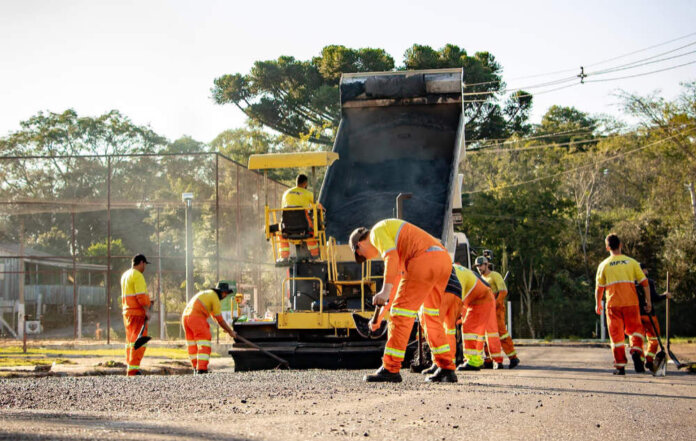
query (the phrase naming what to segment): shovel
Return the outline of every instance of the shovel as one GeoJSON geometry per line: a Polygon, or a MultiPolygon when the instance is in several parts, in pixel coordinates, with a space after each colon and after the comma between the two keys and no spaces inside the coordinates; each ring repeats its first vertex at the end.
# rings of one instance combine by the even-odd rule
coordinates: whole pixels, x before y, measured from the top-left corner
{"type": "Polygon", "coordinates": [[[656,335],[661,350],[655,355],[653,365],[653,376],[659,376],[664,377],[666,374],[666,355],[664,347],[661,341],[660,337],[653,320],[655,318],[654,311],[651,309],[649,316],[650,321],[655,335],[656,335]]]}
{"type": "Polygon", "coordinates": [[[150,341],[152,337],[150,336],[143,336],[143,334],[145,330],[147,322],[147,317],[133,345],[133,349],[136,350],[140,349],[143,346],[150,341]]]}
{"type": "Polygon", "coordinates": [[[357,313],[353,313],[352,316],[357,333],[362,337],[368,339],[380,339],[387,331],[387,323],[384,319],[378,329],[374,331],[371,329],[370,322],[375,323],[379,318],[382,306],[376,306],[372,319],[368,319],[357,313]]]}

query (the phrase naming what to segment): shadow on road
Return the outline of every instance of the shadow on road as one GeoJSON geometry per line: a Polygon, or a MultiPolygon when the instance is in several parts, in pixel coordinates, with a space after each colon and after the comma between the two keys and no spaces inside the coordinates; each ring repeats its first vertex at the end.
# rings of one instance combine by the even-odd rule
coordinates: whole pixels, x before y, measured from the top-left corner
{"type": "Polygon", "coordinates": [[[0,440],[94,440],[96,435],[103,436],[105,431],[132,435],[133,439],[148,439],[149,435],[159,435],[173,439],[189,440],[195,439],[244,441],[252,441],[247,438],[235,437],[231,434],[222,434],[197,430],[195,428],[158,425],[145,422],[138,422],[115,420],[108,417],[59,413],[3,412],[0,416],[0,420],[23,421],[32,426],[34,431],[48,433],[28,433],[17,431],[11,431],[4,428],[0,429],[0,440]],[[64,435],[55,432],[64,433],[68,427],[72,427],[79,431],[89,430],[92,434],[64,435]]]}

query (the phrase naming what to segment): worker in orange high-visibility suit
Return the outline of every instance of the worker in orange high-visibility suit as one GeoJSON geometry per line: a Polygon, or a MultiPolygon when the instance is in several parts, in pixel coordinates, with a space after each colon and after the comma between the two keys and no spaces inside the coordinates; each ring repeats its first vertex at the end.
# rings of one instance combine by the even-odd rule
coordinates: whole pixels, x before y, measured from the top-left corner
{"type": "Polygon", "coordinates": [[[189,356],[195,374],[208,374],[208,365],[211,352],[211,331],[207,320],[209,316],[213,317],[224,331],[235,339],[236,333],[227,323],[222,316],[221,300],[228,295],[234,295],[234,282],[221,280],[214,289],[205,290],[198,293],[189,301],[182,315],[182,325],[185,331],[189,356]]]}
{"type": "Polygon", "coordinates": [[[640,373],[645,371],[643,360],[643,344],[644,340],[643,329],[640,317],[639,303],[635,287],[636,283],[642,285],[645,293],[646,312],[650,313],[652,306],[649,291],[648,281],[636,260],[622,254],[622,245],[618,236],[613,233],[607,236],[604,244],[611,255],[598,266],[596,278],[596,301],[595,310],[598,316],[602,314],[602,298],[606,291],[607,295],[606,309],[607,313],[607,320],[614,359],[615,375],[625,375],[625,366],[627,362],[624,340],[627,334],[630,338],[630,351],[636,372],[640,373]]]}
{"type": "MultiPolygon", "coordinates": [[[[445,292],[440,313],[444,315],[444,324],[450,346],[450,355],[453,360],[456,356],[456,323],[461,317],[462,335],[464,346],[464,354],[467,361],[458,367],[457,370],[479,370],[483,363],[482,359],[484,339],[488,338],[488,345],[492,352],[493,359],[501,364],[503,355],[497,332],[486,333],[486,329],[496,329],[497,325],[495,313],[495,300],[491,291],[487,284],[476,276],[474,272],[458,264],[454,264],[445,292]]],[[[432,367],[423,373],[431,373],[432,367]]]]}
{"type": "MultiPolygon", "coordinates": [[[[485,282],[489,285],[495,299],[495,310],[497,322],[497,326],[488,332],[498,333],[500,342],[503,350],[509,359],[509,369],[515,368],[520,362],[512,340],[506,326],[506,307],[507,287],[501,274],[491,270],[490,261],[484,256],[478,256],[475,262],[475,266],[485,282]]],[[[493,367],[493,362],[488,359],[486,367],[493,367]]]]}
{"type": "Polygon", "coordinates": [[[424,308],[425,323],[428,329],[427,340],[439,369],[425,380],[429,382],[456,382],[455,365],[449,354],[450,350],[440,315],[440,307],[451,269],[452,262],[449,255],[439,241],[423,230],[405,221],[398,219],[386,219],[375,224],[370,231],[362,226],[351,233],[349,242],[358,263],[381,256],[385,262],[383,288],[372,298],[375,305],[390,304],[389,314],[388,337],[383,358],[383,366],[374,374],[365,376],[364,380],[370,382],[399,382],[403,379],[399,373],[415,318],[422,304],[424,308]]]}
{"type": "MultiPolygon", "coordinates": [[[[644,332],[647,339],[647,351],[645,354],[645,368],[652,371],[655,369],[654,362],[654,358],[656,354],[658,346],[658,339],[660,332],[660,327],[659,322],[656,316],[646,311],[646,306],[644,301],[645,295],[643,292],[642,285],[638,285],[636,285],[641,313],[641,321],[644,332]]],[[[648,280],[651,302],[652,306],[671,297],[671,293],[666,292],[662,294],[658,294],[655,286],[655,282],[649,276],[649,269],[642,262],[640,266],[648,280]]]]}
{"type": "Polygon", "coordinates": [[[132,267],[123,274],[120,281],[122,297],[121,301],[126,335],[126,350],[127,376],[141,375],[140,365],[146,349],[146,345],[136,350],[132,348],[141,330],[145,327],[142,336],[147,336],[147,329],[146,322],[150,316],[151,301],[148,294],[146,282],[143,273],[148,262],[144,255],[138,254],[132,258],[132,267]]]}
{"type": "MultiPolygon", "coordinates": [[[[303,174],[299,174],[296,178],[296,186],[285,191],[282,197],[282,208],[305,208],[308,222],[310,226],[314,224],[310,212],[311,207],[314,202],[314,196],[312,192],[307,190],[308,184],[308,180],[307,176],[303,174]]],[[[282,237],[281,232],[278,232],[278,250],[280,257],[277,263],[284,263],[289,261],[290,252],[290,248],[288,240],[282,237]]],[[[312,259],[319,258],[319,246],[316,239],[306,239],[305,242],[312,259]]],[[[317,208],[324,209],[321,203],[317,203],[317,208]]]]}

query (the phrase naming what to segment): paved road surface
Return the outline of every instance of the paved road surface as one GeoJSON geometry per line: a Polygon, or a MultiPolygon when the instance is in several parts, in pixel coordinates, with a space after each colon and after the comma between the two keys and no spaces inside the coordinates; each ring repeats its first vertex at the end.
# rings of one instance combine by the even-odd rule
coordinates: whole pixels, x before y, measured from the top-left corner
{"type": "Polygon", "coordinates": [[[631,369],[625,378],[611,376],[611,354],[608,348],[521,347],[522,364],[518,369],[459,374],[459,384],[425,385],[421,375],[404,373],[404,383],[387,385],[364,384],[360,379],[367,371],[277,371],[238,373],[224,371],[203,376],[83,377],[60,377],[0,380],[0,439],[65,440],[99,439],[122,440],[179,440],[198,439],[289,440],[324,439],[435,440],[600,439],[607,440],[696,439],[696,376],[677,371],[671,365],[666,378],[634,374],[631,369]]]}

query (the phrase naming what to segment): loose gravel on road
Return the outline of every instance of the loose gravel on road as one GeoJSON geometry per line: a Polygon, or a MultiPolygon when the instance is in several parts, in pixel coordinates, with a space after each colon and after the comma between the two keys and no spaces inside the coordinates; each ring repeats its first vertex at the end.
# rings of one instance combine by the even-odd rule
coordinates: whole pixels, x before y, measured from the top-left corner
{"type": "Polygon", "coordinates": [[[629,372],[625,378],[611,376],[611,354],[607,348],[551,348],[529,347],[520,349],[522,365],[514,370],[504,369],[459,374],[459,384],[424,384],[422,375],[404,372],[402,384],[366,384],[360,380],[367,371],[301,371],[219,372],[202,376],[80,377],[57,377],[0,380],[0,439],[69,440],[93,439],[136,440],[232,439],[241,440],[286,440],[367,438],[388,440],[521,439],[696,439],[696,376],[670,369],[665,379],[629,372]]]}

